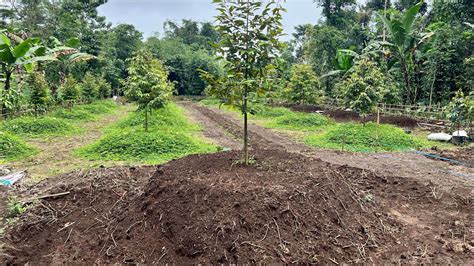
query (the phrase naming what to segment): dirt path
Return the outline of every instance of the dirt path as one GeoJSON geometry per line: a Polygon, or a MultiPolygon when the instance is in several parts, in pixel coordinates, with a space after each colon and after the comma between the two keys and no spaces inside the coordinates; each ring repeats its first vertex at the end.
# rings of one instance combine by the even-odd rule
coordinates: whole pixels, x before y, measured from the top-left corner
{"type": "Polygon", "coordinates": [[[90,161],[73,156],[72,152],[77,148],[84,146],[93,142],[100,138],[103,134],[102,130],[107,126],[116,122],[127,115],[131,110],[131,106],[121,106],[112,113],[105,115],[98,120],[91,121],[78,125],[86,131],[78,135],[65,137],[41,139],[32,139],[27,142],[38,148],[40,152],[29,159],[18,162],[11,163],[10,167],[15,170],[27,170],[29,178],[24,181],[28,182],[36,182],[48,177],[69,172],[76,169],[91,168],[91,163],[90,161]]]}
{"type": "MultiPolygon", "coordinates": [[[[340,165],[347,165],[372,171],[385,176],[387,175],[414,178],[420,181],[424,184],[435,184],[444,190],[456,192],[462,192],[474,195],[474,169],[463,166],[451,165],[448,163],[440,161],[434,161],[421,155],[409,152],[399,153],[354,153],[326,150],[314,149],[290,139],[290,137],[278,132],[255,125],[251,124],[249,128],[250,132],[250,145],[255,148],[273,149],[277,148],[299,153],[318,158],[327,162],[340,165]]],[[[199,121],[203,125],[209,137],[216,139],[216,143],[232,143],[233,147],[240,144],[235,138],[240,138],[242,134],[241,120],[231,114],[216,108],[201,106],[197,104],[188,102],[182,102],[181,105],[185,107],[192,116],[194,121],[199,121]],[[231,138],[226,134],[221,133],[217,134],[213,133],[215,128],[223,129],[235,137],[231,138]]]]}

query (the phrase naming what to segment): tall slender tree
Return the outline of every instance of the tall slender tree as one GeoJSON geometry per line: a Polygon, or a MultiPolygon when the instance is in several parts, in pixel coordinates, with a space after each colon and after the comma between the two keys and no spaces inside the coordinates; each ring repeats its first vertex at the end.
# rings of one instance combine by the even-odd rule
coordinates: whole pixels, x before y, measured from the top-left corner
{"type": "Polygon", "coordinates": [[[233,86],[228,92],[227,97],[228,101],[240,107],[244,117],[244,144],[243,148],[244,154],[244,161],[247,165],[249,160],[248,145],[248,103],[250,93],[257,95],[262,92],[261,80],[265,78],[265,70],[272,68],[275,60],[283,46],[279,39],[283,32],[281,20],[284,9],[276,0],[269,0],[265,5],[262,1],[240,0],[213,0],[218,5],[217,9],[220,13],[216,16],[217,24],[217,30],[220,34],[222,39],[214,46],[226,63],[226,68],[228,71],[227,78],[233,80],[237,86],[233,86]]]}

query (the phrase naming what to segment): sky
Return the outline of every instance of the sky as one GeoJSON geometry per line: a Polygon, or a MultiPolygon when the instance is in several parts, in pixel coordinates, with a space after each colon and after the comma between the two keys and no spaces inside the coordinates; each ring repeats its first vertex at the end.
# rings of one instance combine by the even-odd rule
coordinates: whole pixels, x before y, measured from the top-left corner
{"type": "MultiPolygon", "coordinates": [[[[107,17],[108,21],[114,24],[124,23],[133,24],[139,31],[143,32],[145,38],[150,36],[157,32],[163,34],[163,24],[166,20],[179,21],[183,19],[190,19],[200,21],[214,21],[214,17],[217,13],[215,10],[216,5],[211,3],[211,0],[109,0],[106,4],[99,7],[99,14],[107,17]]],[[[314,24],[318,22],[321,17],[321,9],[316,6],[312,0],[287,0],[284,6],[288,11],[283,17],[283,23],[285,31],[287,35],[284,39],[290,39],[296,25],[309,23],[314,24]]]]}

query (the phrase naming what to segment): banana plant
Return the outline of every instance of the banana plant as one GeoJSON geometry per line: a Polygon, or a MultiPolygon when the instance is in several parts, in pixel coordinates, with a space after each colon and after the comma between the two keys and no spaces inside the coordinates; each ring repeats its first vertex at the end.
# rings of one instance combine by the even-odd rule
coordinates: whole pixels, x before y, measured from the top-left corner
{"type": "Polygon", "coordinates": [[[384,13],[378,12],[377,15],[383,22],[387,30],[389,39],[390,41],[378,42],[388,48],[397,60],[404,79],[405,86],[409,96],[408,101],[416,102],[417,92],[411,83],[411,78],[413,70],[413,59],[416,51],[419,45],[432,36],[432,34],[422,34],[422,38],[418,41],[417,40],[414,27],[418,13],[423,2],[421,2],[406,10],[400,18],[394,17],[387,18],[384,13]]]}
{"type": "Polygon", "coordinates": [[[80,43],[78,38],[72,38],[67,41],[63,45],[58,39],[54,37],[49,38],[50,47],[48,49],[48,53],[55,57],[59,63],[61,82],[62,83],[67,75],[68,68],[74,63],[92,60],[96,58],[95,56],[85,53],[79,51],[79,47],[80,43]]]}
{"type": "Polygon", "coordinates": [[[321,76],[321,78],[325,78],[333,76],[340,76],[344,77],[354,65],[354,60],[359,58],[360,56],[357,52],[347,49],[338,49],[336,55],[336,63],[335,65],[337,69],[329,72],[321,76]]]}
{"type": "Polygon", "coordinates": [[[2,113],[5,113],[8,108],[8,103],[6,100],[10,94],[11,82],[12,76],[15,70],[21,71],[23,69],[27,71],[31,71],[35,63],[41,61],[48,61],[55,60],[55,58],[46,54],[46,47],[42,46],[40,40],[36,38],[29,38],[24,40],[18,36],[5,30],[0,30],[0,64],[3,78],[4,86],[3,92],[0,98],[2,101],[2,113]]]}

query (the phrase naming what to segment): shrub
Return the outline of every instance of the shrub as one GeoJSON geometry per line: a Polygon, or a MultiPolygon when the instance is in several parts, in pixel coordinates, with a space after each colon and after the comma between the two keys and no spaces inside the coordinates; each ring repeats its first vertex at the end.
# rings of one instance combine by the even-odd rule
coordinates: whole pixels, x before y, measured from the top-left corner
{"type": "Polygon", "coordinates": [[[68,133],[73,131],[74,127],[63,119],[52,117],[45,116],[37,118],[29,117],[24,117],[18,118],[4,122],[2,128],[6,131],[15,134],[33,137],[41,136],[46,135],[60,135],[68,133]]]}
{"type": "Polygon", "coordinates": [[[336,90],[338,94],[338,99],[346,108],[350,108],[356,111],[363,116],[364,116],[375,111],[377,104],[383,100],[386,94],[388,94],[393,88],[386,76],[373,62],[364,59],[359,61],[358,61],[351,71],[348,77],[336,85],[336,90]]]}
{"type": "Polygon", "coordinates": [[[82,98],[89,102],[91,102],[99,97],[99,87],[98,80],[89,72],[87,72],[84,77],[83,81],[81,85],[82,91],[82,98]]]}
{"type": "Polygon", "coordinates": [[[75,101],[79,100],[81,97],[81,86],[77,84],[76,80],[71,76],[68,76],[65,81],[61,86],[59,90],[59,98],[64,101],[74,102],[75,101]]]}
{"type": "Polygon", "coordinates": [[[298,64],[293,66],[291,77],[286,90],[286,97],[292,102],[303,104],[307,103],[312,104],[317,104],[322,101],[324,96],[324,92],[320,88],[320,84],[318,79],[316,75],[313,71],[311,65],[302,64],[298,64]]]}
{"type": "Polygon", "coordinates": [[[112,88],[111,84],[107,82],[104,78],[98,78],[97,82],[98,84],[98,90],[99,98],[101,99],[105,99],[111,97],[112,92],[112,88]]]}
{"type": "Polygon", "coordinates": [[[26,80],[27,87],[30,91],[29,104],[34,108],[36,113],[43,109],[44,110],[51,102],[51,93],[47,83],[42,73],[36,72],[31,73],[26,80]]]}
{"type": "Polygon", "coordinates": [[[13,135],[4,132],[0,132],[0,161],[4,160],[9,161],[16,160],[32,155],[35,151],[35,149],[30,147],[23,141],[19,138],[13,135]]]}

